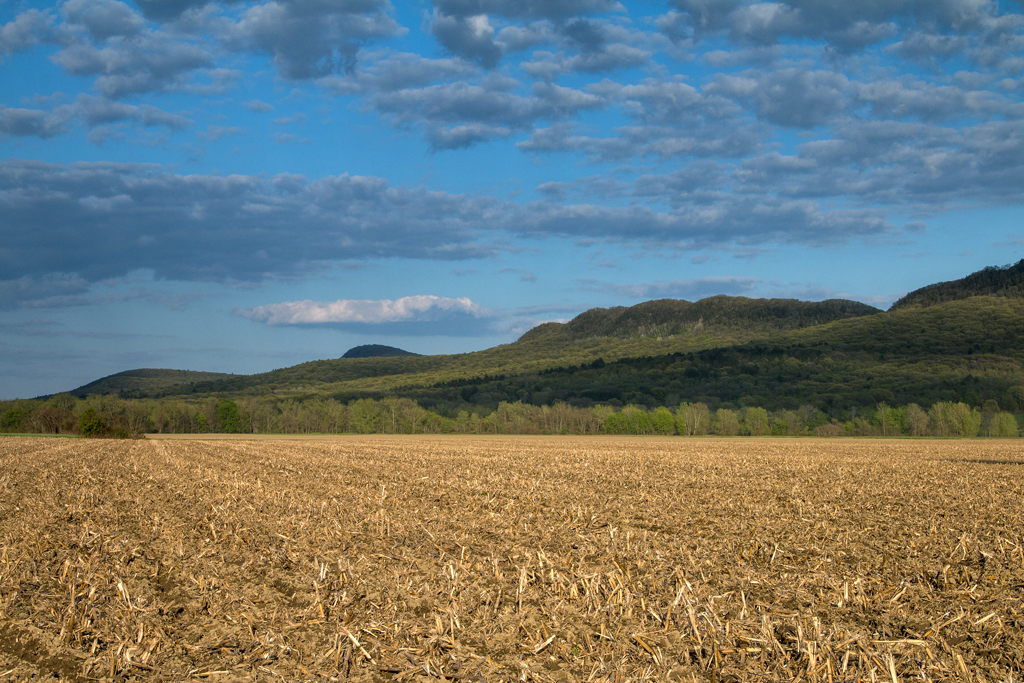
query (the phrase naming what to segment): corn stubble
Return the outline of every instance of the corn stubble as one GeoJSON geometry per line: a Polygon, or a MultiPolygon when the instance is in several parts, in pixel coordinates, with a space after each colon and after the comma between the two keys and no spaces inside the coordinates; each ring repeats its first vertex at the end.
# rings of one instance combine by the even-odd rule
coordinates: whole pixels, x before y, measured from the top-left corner
{"type": "Polygon", "coordinates": [[[1021,681],[1024,565],[1022,505],[1024,456],[1016,442],[373,437],[294,441],[170,441],[0,440],[0,680],[101,680],[682,681],[1021,681]]]}

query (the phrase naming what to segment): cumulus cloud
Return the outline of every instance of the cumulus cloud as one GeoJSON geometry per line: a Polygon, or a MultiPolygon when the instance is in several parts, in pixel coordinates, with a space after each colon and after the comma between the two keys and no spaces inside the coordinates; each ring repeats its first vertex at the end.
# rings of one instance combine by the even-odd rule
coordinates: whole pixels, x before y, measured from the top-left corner
{"type": "Polygon", "coordinates": [[[848,51],[860,49],[891,37],[904,26],[922,25],[952,33],[964,33],[1005,30],[1005,15],[1001,15],[997,4],[979,0],[865,0],[858,2],[844,2],[840,0],[781,0],[777,2],[761,2],[757,0],[672,0],[676,11],[664,21],[663,29],[679,35],[685,27],[697,40],[710,33],[727,32],[734,41],[767,44],[789,37],[823,40],[842,50],[848,51]]]}
{"type": "Polygon", "coordinates": [[[463,314],[481,318],[485,313],[482,307],[467,297],[449,298],[430,295],[405,296],[395,300],[351,300],[343,299],[331,302],[320,302],[307,300],[272,304],[246,309],[239,309],[235,312],[243,317],[273,325],[340,323],[380,324],[384,323],[432,321],[455,314],[463,314]]]}
{"type": "Polygon", "coordinates": [[[502,48],[494,41],[494,29],[490,24],[486,15],[464,16],[450,16],[438,13],[431,22],[431,32],[442,46],[451,53],[478,64],[483,68],[492,69],[497,66],[502,56],[502,48]]]}
{"type": "Polygon", "coordinates": [[[735,99],[752,108],[760,118],[775,124],[793,128],[810,128],[828,123],[847,109],[847,92],[849,81],[843,74],[829,71],[810,71],[793,67],[765,72],[748,72],[737,76],[721,74],[704,91],[735,99]]]}
{"type": "Polygon", "coordinates": [[[467,297],[451,298],[432,295],[414,295],[391,300],[341,300],[326,302],[306,300],[271,304],[250,308],[235,309],[233,314],[273,326],[291,325],[327,326],[357,333],[420,336],[483,336],[493,334],[495,325],[501,319],[497,312],[488,310],[467,297]]]}
{"type": "Polygon", "coordinates": [[[0,54],[9,56],[38,44],[50,31],[52,18],[50,14],[34,9],[29,9],[16,16],[14,20],[0,26],[0,54]]]}
{"type": "Polygon", "coordinates": [[[163,126],[173,130],[180,130],[188,127],[193,121],[181,115],[167,112],[151,105],[132,105],[87,95],[80,95],[72,109],[90,127],[121,121],[134,121],[146,127],[163,126]]]}
{"type": "Polygon", "coordinates": [[[563,21],[582,15],[611,12],[621,9],[619,4],[613,0],[434,0],[434,6],[439,10],[451,16],[463,17],[494,14],[508,18],[523,19],[546,19],[563,21]]]}
{"type": "Polygon", "coordinates": [[[32,136],[45,139],[53,137],[67,131],[67,116],[39,110],[19,108],[10,108],[0,105],[0,133],[17,136],[32,136]]]}
{"type": "Polygon", "coordinates": [[[223,45],[239,52],[252,52],[269,55],[282,76],[291,79],[306,79],[352,71],[358,51],[364,43],[402,34],[405,30],[390,16],[391,6],[387,0],[356,0],[334,3],[325,3],[318,0],[273,0],[246,8],[236,21],[221,21],[214,24],[223,45]]]}
{"type": "Polygon", "coordinates": [[[115,98],[138,94],[171,90],[184,85],[186,75],[194,70],[215,66],[213,54],[201,45],[169,35],[161,31],[150,31],[126,36],[118,35],[112,36],[99,45],[80,39],[72,40],[51,58],[53,62],[63,67],[69,74],[77,76],[95,76],[94,88],[106,97],[115,98]]]}
{"type": "Polygon", "coordinates": [[[372,105],[399,125],[424,122],[434,147],[442,149],[462,147],[492,137],[508,135],[510,129],[528,130],[537,120],[556,120],[573,116],[584,110],[604,107],[604,100],[596,95],[549,83],[534,83],[528,96],[510,92],[518,82],[502,78],[487,78],[480,86],[461,82],[377,93],[372,99],[372,105]]]}

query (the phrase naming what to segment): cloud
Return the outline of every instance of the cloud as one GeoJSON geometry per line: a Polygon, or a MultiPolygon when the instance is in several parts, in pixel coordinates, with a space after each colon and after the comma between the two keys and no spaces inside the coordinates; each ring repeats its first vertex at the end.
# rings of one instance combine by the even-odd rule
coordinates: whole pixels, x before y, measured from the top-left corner
{"type": "Polygon", "coordinates": [[[365,43],[402,34],[405,30],[390,16],[391,4],[385,0],[360,0],[356,2],[325,3],[314,0],[270,1],[245,8],[236,21],[222,20],[212,23],[222,44],[231,50],[269,55],[283,77],[296,80],[315,78],[353,71],[360,46],[365,43]]]}
{"type": "Polygon", "coordinates": [[[368,54],[351,74],[325,76],[317,83],[329,92],[338,95],[346,95],[356,93],[370,93],[378,91],[393,91],[424,86],[439,81],[472,76],[478,73],[478,69],[464,60],[447,58],[442,59],[428,58],[412,53],[383,53],[368,54]]]}
{"type": "Polygon", "coordinates": [[[50,164],[36,161],[0,160],[0,214],[4,215],[5,247],[0,253],[0,271],[9,279],[44,276],[49,273],[73,273],[91,283],[142,268],[152,269],[158,279],[260,282],[272,278],[308,276],[329,264],[384,256],[452,260],[489,255],[496,249],[482,240],[494,219],[495,200],[405,187],[393,187],[383,178],[342,175],[310,180],[302,176],[177,175],[158,165],[107,163],[50,164]]]}
{"type": "Polygon", "coordinates": [[[134,35],[109,37],[100,47],[78,38],[67,41],[67,45],[51,57],[52,61],[65,69],[67,73],[77,76],[95,76],[94,87],[104,96],[115,99],[131,95],[172,90],[187,86],[184,77],[189,71],[214,67],[214,55],[204,47],[160,31],[145,31],[134,35]]]}
{"type": "Polygon", "coordinates": [[[61,115],[34,109],[10,108],[0,105],[0,133],[17,136],[32,136],[47,139],[63,133],[67,131],[67,117],[61,115]]]}
{"type": "Polygon", "coordinates": [[[306,300],[280,303],[234,310],[233,314],[273,326],[292,325],[315,326],[327,326],[357,333],[382,335],[411,336],[483,336],[493,334],[496,313],[484,308],[467,297],[451,298],[428,295],[414,295],[391,300],[342,300],[323,302],[306,300]]]}
{"type": "Polygon", "coordinates": [[[583,15],[612,12],[620,9],[620,5],[613,0],[434,0],[434,6],[439,10],[451,16],[465,17],[489,14],[494,14],[508,18],[523,19],[547,19],[561,21],[583,15]]]}
{"type": "Polygon", "coordinates": [[[511,129],[528,129],[538,120],[556,120],[573,116],[584,110],[601,108],[605,103],[602,98],[582,91],[546,83],[535,83],[529,96],[519,95],[509,91],[518,82],[502,78],[488,78],[478,86],[463,82],[378,93],[371,100],[374,107],[380,112],[391,117],[396,125],[424,122],[433,146],[438,149],[464,147],[491,137],[506,136],[511,129]]]}
{"type": "Polygon", "coordinates": [[[680,298],[690,300],[697,300],[710,296],[724,294],[736,296],[751,295],[762,283],[762,279],[751,277],[706,277],[694,279],[631,284],[611,283],[592,280],[578,280],[577,283],[582,290],[612,294],[639,299],[668,298],[680,298]]]}
{"type": "Polygon", "coordinates": [[[264,113],[273,111],[274,107],[268,103],[255,99],[241,103],[245,108],[254,113],[264,113]]]}
{"type": "Polygon", "coordinates": [[[430,26],[430,31],[444,48],[451,53],[472,62],[486,69],[494,69],[502,58],[502,48],[494,41],[494,31],[485,14],[466,17],[449,16],[439,13],[434,16],[430,26]]]}
{"type": "Polygon", "coordinates": [[[233,136],[241,134],[244,130],[240,127],[234,126],[214,126],[212,125],[207,127],[207,131],[196,133],[197,137],[213,142],[227,136],[233,136]]]}
{"type": "Polygon", "coordinates": [[[60,8],[69,25],[83,27],[94,40],[103,40],[117,36],[131,36],[140,33],[144,24],[144,19],[126,4],[115,0],[68,0],[60,8]]]}
{"type": "Polygon", "coordinates": [[[86,125],[90,127],[121,121],[134,121],[146,127],[163,126],[173,130],[183,130],[194,122],[184,116],[164,111],[151,105],[131,105],[87,95],[80,95],[72,110],[82,118],[86,125]]]}
{"type": "Polygon", "coordinates": [[[353,323],[370,324],[431,321],[453,314],[463,314],[481,317],[485,309],[468,298],[448,298],[431,295],[404,296],[395,300],[349,300],[343,299],[331,302],[320,302],[307,300],[264,305],[254,308],[237,310],[235,314],[271,325],[316,324],[327,323],[353,323]]]}
{"type": "Polygon", "coordinates": [[[35,46],[45,38],[50,31],[53,19],[49,13],[34,9],[29,9],[17,15],[14,20],[0,26],[0,54],[9,56],[35,46]]]}
{"type": "Polygon", "coordinates": [[[811,128],[828,123],[847,109],[847,92],[849,81],[843,74],[829,71],[811,71],[793,68],[762,72],[748,72],[734,76],[720,73],[704,91],[734,99],[752,108],[760,118],[775,124],[793,128],[811,128]]]}
{"type": "Polygon", "coordinates": [[[682,36],[687,28],[696,40],[713,33],[727,33],[732,40],[739,43],[770,44],[787,37],[823,40],[841,51],[854,51],[887,39],[906,26],[927,26],[950,33],[997,32],[1005,29],[1005,15],[1000,15],[998,5],[980,0],[863,0],[859,2],[843,2],[839,0],[786,0],[775,2],[761,2],[757,0],[673,0],[671,4],[679,11],[665,17],[663,29],[671,35],[682,36]]]}

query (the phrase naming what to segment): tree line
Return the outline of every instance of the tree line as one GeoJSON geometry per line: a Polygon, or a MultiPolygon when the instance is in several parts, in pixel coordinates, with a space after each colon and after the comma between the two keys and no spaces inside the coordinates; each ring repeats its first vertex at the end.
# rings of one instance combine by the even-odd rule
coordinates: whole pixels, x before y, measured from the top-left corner
{"type": "Polygon", "coordinates": [[[683,402],[675,406],[649,408],[631,403],[620,407],[604,404],[583,407],[561,402],[545,405],[503,401],[490,413],[462,410],[444,414],[425,409],[414,400],[402,397],[365,398],[344,402],[322,397],[300,401],[250,397],[238,399],[125,399],[110,395],[96,395],[81,399],[61,393],[45,401],[21,400],[0,402],[0,432],[79,435],[90,437],[130,437],[146,433],[357,434],[417,434],[440,433],[493,434],[567,434],[773,436],[869,436],[1018,437],[1022,433],[1017,416],[1001,409],[994,399],[973,407],[963,402],[939,401],[926,408],[914,403],[897,407],[882,403],[826,413],[812,405],[772,411],[760,406],[714,408],[703,402],[683,402]]]}

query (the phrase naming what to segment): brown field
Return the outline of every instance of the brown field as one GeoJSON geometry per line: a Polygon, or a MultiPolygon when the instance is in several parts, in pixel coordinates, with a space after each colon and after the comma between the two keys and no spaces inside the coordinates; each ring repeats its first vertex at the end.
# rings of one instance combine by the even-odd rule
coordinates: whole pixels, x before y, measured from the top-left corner
{"type": "Polygon", "coordinates": [[[180,440],[106,441],[0,438],[0,680],[294,681],[298,680],[461,681],[792,680],[815,681],[1024,681],[1024,451],[1020,441],[766,440],[483,437],[345,437],[309,440],[180,440]]]}

